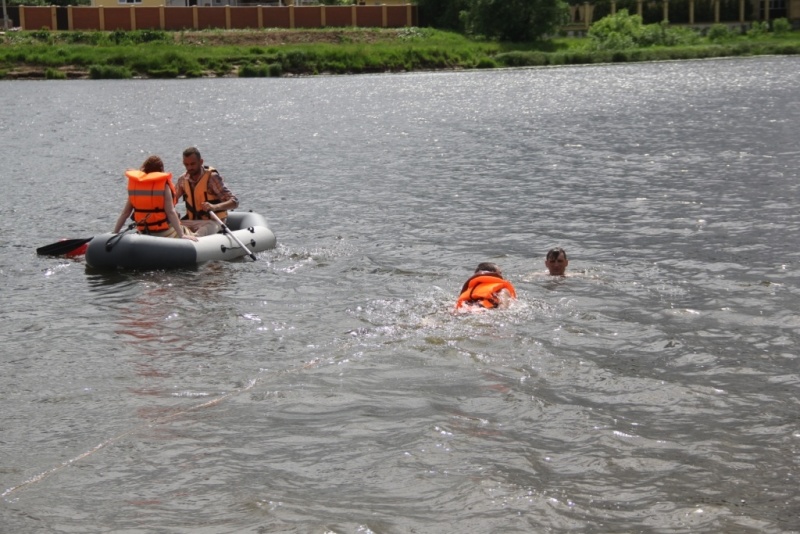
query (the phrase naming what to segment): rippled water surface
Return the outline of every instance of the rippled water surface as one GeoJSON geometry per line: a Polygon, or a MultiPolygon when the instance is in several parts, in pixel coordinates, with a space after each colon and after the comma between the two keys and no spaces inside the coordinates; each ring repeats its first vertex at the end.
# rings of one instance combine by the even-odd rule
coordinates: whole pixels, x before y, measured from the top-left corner
{"type": "Polygon", "coordinates": [[[0,203],[0,337],[0,532],[296,532],[300,533],[625,532],[800,532],[799,336],[800,250],[798,203],[800,58],[760,58],[527,70],[250,80],[4,82],[0,87],[4,198],[0,203]],[[249,209],[266,214],[280,245],[252,262],[210,263],[184,271],[102,273],[87,270],[82,260],[37,257],[35,248],[64,238],[85,237],[111,230],[126,197],[123,171],[157,152],[175,174],[181,171],[180,152],[196,144],[249,209]],[[520,295],[511,309],[479,314],[452,313],[459,287],[481,260],[498,262],[520,295]],[[570,253],[569,277],[545,276],[544,253],[559,245],[570,253]]]}

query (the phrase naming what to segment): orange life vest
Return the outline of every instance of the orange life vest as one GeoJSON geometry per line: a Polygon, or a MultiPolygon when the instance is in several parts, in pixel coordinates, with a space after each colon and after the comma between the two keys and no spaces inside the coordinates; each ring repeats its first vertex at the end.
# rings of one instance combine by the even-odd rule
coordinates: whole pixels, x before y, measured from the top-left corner
{"type": "MultiPolygon", "coordinates": [[[[189,181],[188,177],[183,180],[183,192],[186,209],[186,219],[210,219],[207,211],[203,210],[200,206],[206,201],[215,204],[219,203],[222,199],[218,198],[208,186],[211,174],[216,171],[213,167],[204,167],[204,172],[202,177],[194,184],[189,181]]],[[[217,216],[224,221],[227,216],[227,211],[215,211],[217,216]]]]}
{"type": "Polygon", "coordinates": [[[140,170],[129,170],[124,173],[128,179],[128,192],[130,201],[134,209],[133,218],[140,233],[151,233],[164,231],[171,227],[166,215],[164,195],[165,185],[169,186],[173,196],[173,202],[177,198],[174,186],[171,180],[171,173],[161,172],[144,173],[140,170]]]}
{"type": "Polygon", "coordinates": [[[455,307],[458,308],[463,304],[471,304],[476,303],[486,308],[496,308],[499,304],[499,300],[497,294],[504,289],[509,291],[511,297],[516,298],[516,293],[514,287],[510,282],[499,277],[488,274],[479,274],[472,277],[466,282],[458,299],[455,307]]]}

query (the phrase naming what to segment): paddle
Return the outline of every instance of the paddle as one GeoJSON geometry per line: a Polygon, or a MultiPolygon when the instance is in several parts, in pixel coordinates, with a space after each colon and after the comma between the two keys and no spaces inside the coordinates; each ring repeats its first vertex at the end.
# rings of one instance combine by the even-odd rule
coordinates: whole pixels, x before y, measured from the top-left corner
{"type": "Polygon", "coordinates": [[[226,233],[232,237],[247,253],[251,257],[253,261],[256,261],[256,255],[250,251],[238,237],[234,234],[229,229],[218,217],[213,211],[208,211],[209,215],[222,227],[224,233],[226,233]]]}
{"type": "Polygon", "coordinates": [[[77,253],[79,248],[93,239],[93,237],[88,238],[70,239],[62,240],[36,249],[37,254],[55,256],[68,255],[71,253],[77,253]]]}

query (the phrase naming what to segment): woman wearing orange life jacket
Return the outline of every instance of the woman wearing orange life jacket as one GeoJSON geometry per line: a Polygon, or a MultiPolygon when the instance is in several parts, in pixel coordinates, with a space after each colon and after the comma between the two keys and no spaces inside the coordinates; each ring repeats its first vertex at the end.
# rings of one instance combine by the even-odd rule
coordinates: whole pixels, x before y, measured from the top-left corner
{"type": "Polygon", "coordinates": [[[143,164],[140,170],[128,170],[125,174],[128,179],[128,198],[114,228],[114,233],[118,233],[129,217],[133,218],[139,233],[162,237],[173,237],[197,240],[189,231],[181,226],[179,217],[175,209],[176,196],[170,173],[165,173],[162,160],[157,156],[150,156],[143,164]]]}
{"type": "Polygon", "coordinates": [[[516,293],[512,284],[503,278],[499,267],[493,263],[486,262],[478,265],[473,276],[464,283],[456,305],[456,310],[465,305],[479,305],[485,308],[498,308],[507,305],[505,294],[516,299],[516,293]]]}

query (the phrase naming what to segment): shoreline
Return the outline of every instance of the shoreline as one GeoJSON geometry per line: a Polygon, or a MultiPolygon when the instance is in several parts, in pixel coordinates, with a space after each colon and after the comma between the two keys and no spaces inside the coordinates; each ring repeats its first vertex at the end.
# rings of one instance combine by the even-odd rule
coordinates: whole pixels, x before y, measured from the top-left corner
{"type": "Polygon", "coordinates": [[[370,74],[588,65],[744,57],[800,55],[800,33],[752,38],[737,36],[725,42],[710,42],[688,46],[641,47],[622,50],[588,50],[588,38],[558,38],[538,43],[503,43],[471,40],[459,34],[423,28],[383,29],[354,29],[293,30],[215,30],[183,32],[7,32],[0,36],[0,80],[174,79],[205,78],[332,76],[354,74],[370,74]]]}

